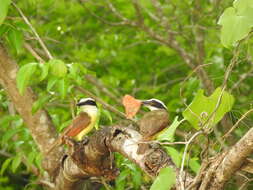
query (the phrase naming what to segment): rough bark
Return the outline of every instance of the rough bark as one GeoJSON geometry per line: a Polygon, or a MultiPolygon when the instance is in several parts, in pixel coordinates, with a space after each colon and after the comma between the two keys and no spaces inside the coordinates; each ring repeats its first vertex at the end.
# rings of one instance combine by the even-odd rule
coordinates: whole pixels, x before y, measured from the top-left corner
{"type": "MultiPolygon", "coordinates": [[[[177,176],[176,183],[176,188],[179,188],[179,171],[166,153],[160,148],[156,146],[150,146],[143,154],[138,154],[137,151],[141,144],[142,136],[135,130],[129,127],[119,126],[114,126],[110,127],[105,127],[95,133],[89,138],[80,143],[73,143],[72,149],[70,151],[69,156],[65,157],[62,162],[62,166],[59,174],[56,178],[55,185],[55,189],[62,189],[66,190],[73,189],[79,189],[81,185],[81,181],[89,177],[103,177],[109,180],[115,179],[117,177],[118,171],[115,167],[111,152],[118,152],[136,164],[146,173],[150,176],[153,177],[157,176],[161,168],[168,166],[174,169],[177,176]]],[[[190,183],[192,179],[189,174],[186,177],[186,186],[190,183]]]]}
{"type": "MultiPolygon", "coordinates": [[[[23,119],[40,151],[45,157],[47,151],[50,147],[51,144],[55,141],[56,137],[56,130],[52,124],[51,120],[46,111],[40,110],[34,114],[30,111],[32,110],[32,106],[36,98],[35,94],[28,87],[23,96],[20,94],[16,86],[16,78],[18,67],[16,63],[12,60],[11,60],[3,46],[0,43],[0,83],[3,87],[8,95],[10,99],[13,103],[17,111],[23,119]]],[[[56,167],[62,154],[62,149],[56,149],[44,160],[43,164],[43,168],[50,174],[54,173],[56,171],[56,167]]]]}
{"type": "Polygon", "coordinates": [[[234,175],[236,171],[240,169],[247,157],[251,155],[253,151],[253,128],[251,128],[234,146],[230,148],[220,165],[218,167],[215,173],[214,180],[209,189],[212,190],[216,190],[223,189],[224,186],[227,181],[234,175]]]}
{"type": "Polygon", "coordinates": [[[244,164],[246,160],[253,152],[253,128],[251,128],[234,146],[230,147],[230,149],[219,154],[205,163],[202,161],[202,168],[199,173],[194,182],[189,189],[200,190],[219,190],[224,189],[225,184],[233,177],[238,170],[243,169],[244,164]]]}

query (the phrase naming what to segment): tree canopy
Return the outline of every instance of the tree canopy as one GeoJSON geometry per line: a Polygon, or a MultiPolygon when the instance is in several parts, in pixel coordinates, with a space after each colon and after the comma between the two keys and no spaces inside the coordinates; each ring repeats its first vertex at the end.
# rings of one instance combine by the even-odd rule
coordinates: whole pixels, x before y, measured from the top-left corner
{"type": "MultiPolygon", "coordinates": [[[[176,189],[251,189],[253,168],[252,163],[253,141],[252,121],[253,77],[253,39],[252,35],[253,17],[253,3],[249,0],[133,0],[129,1],[119,0],[73,0],[69,1],[59,0],[1,0],[0,9],[0,186],[2,190],[55,188],[60,189],[70,189],[77,186],[70,179],[80,182],[84,178],[89,179],[84,182],[86,189],[116,190],[135,189],[167,190],[176,185],[176,189]],[[76,102],[82,97],[91,97],[97,100],[100,117],[95,129],[88,136],[93,145],[81,145],[96,152],[102,146],[99,140],[93,140],[105,137],[108,150],[103,147],[103,158],[106,157],[108,163],[112,162],[117,171],[109,171],[110,179],[106,170],[96,171],[85,170],[86,174],[82,176],[67,178],[60,168],[69,169],[64,162],[64,155],[69,149],[59,147],[47,156],[47,151],[60,133],[70,124],[77,113],[76,102]],[[155,151],[159,149],[167,160],[153,173],[149,173],[138,158],[116,144],[122,141],[113,139],[116,133],[114,126],[123,133],[129,133],[134,142],[139,134],[138,130],[129,128],[129,124],[124,123],[125,117],[122,99],[125,94],[129,94],[141,100],[155,98],[164,102],[168,109],[168,116],[171,122],[170,126],[149,143],[158,145],[151,149],[155,151]]],[[[141,108],[135,119],[139,121],[148,110],[141,108]]],[[[70,159],[66,159],[71,166],[76,165],[70,159]]]]}

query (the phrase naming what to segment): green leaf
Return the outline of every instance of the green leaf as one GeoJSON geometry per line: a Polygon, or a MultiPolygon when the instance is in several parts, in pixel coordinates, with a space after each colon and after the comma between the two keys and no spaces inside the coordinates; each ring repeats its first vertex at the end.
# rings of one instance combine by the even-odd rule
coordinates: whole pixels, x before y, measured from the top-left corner
{"type": "Polygon", "coordinates": [[[7,115],[1,118],[0,119],[0,128],[7,127],[5,126],[9,127],[9,123],[15,121],[19,120],[20,118],[20,116],[16,115],[7,115]]]}
{"type": "Polygon", "coordinates": [[[178,167],[180,167],[181,162],[182,158],[182,155],[174,148],[168,146],[164,146],[165,149],[168,154],[172,159],[173,163],[178,167]]]}
{"type": "Polygon", "coordinates": [[[184,118],[191,123],[194,128],[198,130],[201,128],[201,124],[204,124],[208,119],[209,121],[209,126],[211,127],[217,123],[222,119],[225,114],[231,110],[234,103],[234,98],[232,95],[225,91],[222,93],[222,89],[220,87],[216,89],[212,95],[208,97],[204,96],[204,92],[203,90],[199,90],[194,98],[192,102],[183,113],[184,118]],[[218,108],[216,109],[219,99],[222,94],[222,97],[220,102],[218,108]],[[211,116],[213,117],[209,119],[210,115],[211,116]]]}
{"type": "Polygon", "coordinates": [[[49,61],[50,66],[51,70],[51,72],[54,76],[59,77],[60,77],[60,78],[65,76],[67,72],[67,68],[64,62],[60,60],[56,59],[53,59],[49,61]]]}
{"type": "Polygon", "coordinates": [[[0,7],[0,26],[2,24],[4,20],[7,15],[9,6],[11,2],[11,0],[1,0],[0,7]]]}
{"type": "Polygon", "coordinates": [[[156,178],[150,189],[151,190],[170,190],[174,185],[176,181],[176,175],[173,169],[169,167],[165,167],[167,168],[162,168],[159,173],[159,174],[156,178]]]}
{"type": "Polygon", "coordinates": [[[29,158],[27,160],[30,165],[32,165],[38,153],[39,152],[37,152],[33,150],[34,151],[32,151],[29,153],[27,158],[29,158]]]}
{"type": "Polygon", "coordinates": [[[48,102],[51,96],[49,95],[47,95],[43,94],[38,100],[33,103],[32,108],[32,114],[36,113],[36,112],[44,106],[44,104],[48,102]]]}
{"type": "Polygon", "coordinates": [[[1,167],[0,175],[3,175],[6,169],[7,169],[11,162],[13,158],[9,158],[5,160],[1,167]]]}
{"type": "Polygon", "coordinates": [[[2,136],[1,143],[3,144],[7,143],[8,140],[16,134],[22,130],[23,129],[18,128],[14,128],[14,129],[9,130],[3,134],[5,135],[2,136]]]}
{"type": "Polygon", "coordinates": [[[197,174],[200,168],[200,165],[198,161],[198,158],[191,158],[189,162],[189,165],[192,170],[197,174]]]}
{"type": "Polygon", "coordinates": [[[173,142],[174,140],[174,138],[175,132],[177,128],[184,120],[178,121],[178,116],[176,116],[172,124],[160,133],[156,138],[157,140],[162,141],[166,141],[173,142]]]}
{"type": "Polygon", "coordinates": [[[252,0],[236,0],[238,1],[234,1],[233,7],[231,7],[227,8],[221,16],[218,22],[218,24],[222,25],[221,34],[221,41],[224,46],[228,48],[234,45],[235,45],[235,43],[244,38],[249,34],[253,25],[253,5],[252,0]]]}
{"type": "Polygon", "coordinates": [[[16,83],[17,81],[17,87],[21,95],[23,95],[24,92],[26,87],[30,84],[30,81],[37,68],[38,64],[39,63],[30,63],[25,65],[20,68],[17,74],[16,83]]]}
{"type": "Polygon", "coordinates": [[[45,79],[48,75],[49,71],[49,64],[48,63],[44,63],[39,65],[41,70],[40,80],[39,78],[40,82],[41,81],[45,79]]]}
{"type": "Polygon", "coordinates": [[[63,79],[62,79],[57,82],[59,91],[61,98],[62,99],[64,99],[66,97],[68,88],[68,84],[67,80],[63,79]]]}
{"type": "Polygon", "coordinates": [[[127,170],[123,170],[120,174],[115,181],[116,189],[117,190],[125,190],[126,180],[126,179],[129,175],[129,171],[127,170]]]}
{"type": "Polygon", "coordinates": [[[19,165],[20,165],[22,157],[21,155],[17,155],[16,158],[15,156],[12,162],[12,172],[15,172],[19,165]]]}
{"type": "Polygon", "coordinates": [[[111,124],[112,122],[112,117],[110,112],[104,109],[102,109],[102,113],[107,117],[110,122],[111,124]]]}
{"type": "Polygon", "coordinates": [[[13,29],[9,31],[8,34],[8,39],[10,43],[15,49],[18,54],[21,52],[23,40],[23,35],[22,31],[13,29]]]}
{"type": "Polygon", "coordinates": [[[50,91],[54,86],[57,82],[59,80],[55,77],[50,77],[47,85],[47,91],[50,91]]]}

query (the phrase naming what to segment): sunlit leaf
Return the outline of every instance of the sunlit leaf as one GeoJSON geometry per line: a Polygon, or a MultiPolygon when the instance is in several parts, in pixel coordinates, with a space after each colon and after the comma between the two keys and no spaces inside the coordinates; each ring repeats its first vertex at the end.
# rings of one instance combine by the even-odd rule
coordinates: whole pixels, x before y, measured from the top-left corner
{"type": "Polygon", "coordinates": [[[169,167],[165,167],[167,168],[162,168],[159,173],[159,174],[156,178],[150,189],[151,190],[170,190],[174,185],[176,181],[176,175],[173,169],[169,167]]]}
{"type": "Polygon", "coordinates": [[[0,26],[2,24],[4,20],[7,15],[9,6],[11,2],[11,0],[1,0],[0,7],[0,26]]]}
{"type": "Polygon", "coordinates": [[[51,72],[54,76],[59,77],[64,77],[67,73],[67,67],[63,61],[57,59],[53,59],[49,61],[51,72]]]}
{"type": "Polygon", "coordinates": [[[23,129],[18,128],[14,128],[16,129],[9,130],[4,133],[2,137],[1,141],[4,145],[5,142],[6,144],[8,140],[16,134],[22,130],[23,129]]]}
{"type": "Polygon", "coordinates": [[[253,5],[252,0],[238,0],[234,1],[233,7],[231,7],[227,8],[221,16],[219,20],[218,24],[222,25],[221,34],[221,40],[222,44],[226,47],[229,47],[233,45],[240,40],[246,37],[249,33],[250,32],[253,25],[253,5]]]}
{"type": "Polygon", "coordinates": [[[12,161],[12,172],[15,172],[19,165],[20,165],[22,158],[22,156],[21,155],[17,155],[17,157],[16,155],[12,161]]]}
{"type": "Polygon", "coordinates": [[[61,98],[64,99],[66,97],[68,88],[68,84],[67,80],[63,79],[62,79],[58,81],[57,82],[58,87],[60,94],[61,98]]]}
{"type": "Polygon", "coordinates": [[[27,64],[21,67],[18,72],[17,75],[16,82],[17,80],[17,86],[19,90],[19,92],[23,95],[24,92],[26,88],[30,83],[30,81],[33,76],[33,75],[35,72],[38,65],[38,63],[31,63],[27,64]]]}
{"type": "Polygon", "coordinates": [[[126,179],[129,175],[129,171],[127,170],[123,170],[125,171],[122,171],[118,177],[117,177],[115,181],[116,189],[117,190],[125,190],[126,180],[126,179]]]}
{"type": "Polygon", "coordinates": [[[195,96],[193,101],[192,102],[183,113],[184,118],[191,123],[194,128],[199,129],[201,128],[201,125],[208,121],[210,127],[211,127],[220,121],[226,113],[230,111],[234,103],[234,98],[232,95],[225,91],[222,94],[222,90],[221,88],[217,88],[213,93],[211,96],[207,97],[204,95],[204,91],[203,90],[199,90],[195,96]],[[219,104],[219,101],[219,100],[221,96],[221,100],[219,104]]]}
{"type": "Polygon", "coordinates": [[[47,87],[47,91],[51,91],[51,90],[57,82],[59,79],[55,77],[50,77],[48,81],[47,87]]]}
{"type": "Polygon", "coordinates": [[[23,33],[19,30],[17,30],[13,29],[9,31],[8,34],[8,38],[10,43],[15,49],[17,53],[20,53],[22,47],[23,39],[23,33]]]}
{"type": "Polygon", "coordinates": [[[9,158],[5,160],[1,167],[0,174],[1,175],[3,175],[6,169],[7,169],[11,162],[13,158],[9,158]]]}
{"type": "Polygon", "coordinates": [[[43,63],[45,64],[41,64],[39,65],[41,69],[41,73],[39,81],[40,80],[41,81],[45,79],[48,75],[49,71],[49,64],[47,63],[43,63]]]}
{"type": "Polygon", "coordinates": [[[176,132],[177,127],[181,124],[183,120],[179,121],[178,120],[178,116],[176,117],[175,118],[172,124],[160,133],[156,138],[157,140],[162,141],[166,141],[173,142],[174,140],[175,130],[176,132]]]}
{"type": "Polygon", "coordinates": [[[168,153],[172,160],[174,164],[178,167],[180,167],[181,162],[182,158],[182,156],[175,148],[167,146],[164,146],[165,149],[167,153],[168,153]]]}

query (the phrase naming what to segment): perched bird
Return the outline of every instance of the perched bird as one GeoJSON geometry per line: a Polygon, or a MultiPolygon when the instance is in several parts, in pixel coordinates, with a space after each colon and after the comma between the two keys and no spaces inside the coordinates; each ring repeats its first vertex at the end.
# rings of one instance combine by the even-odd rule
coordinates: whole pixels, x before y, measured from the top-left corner
{"type": "Polygon", "coordinates": [[[90,98],[83,98],[76,104],[80,109],[80,111],[78,115],[73,120],[71,125],[66,128],[60,136],[52,145],[49,149],[48,154],[52,150],[57,146],[59,146],[65,143],[65,139],[68,138],[73,139],[77,141],[81,141],[85,135],[91,131],[95,125],[98,117],[98,110],[97,105],[94,99],[90,98]]]}
{"type": "Polygon", "coordinates": [[[138,121],[139,129],[140,127],[140,132],[143,136],[144,140],[151,140],[151,139],[169,125],[169,121],[167,108],[163,102],[157,99],[151,98],[153,99],[145,100],[141,101],[143,106],[147,107],[147,108],[151,111],[147,113],[138,121]]]}
{"type": "MultiPolygon", "coordinates": [[[[153,99],[145,100],[141,101],[142,105],[146,107],[151,111],[149,112],[148,112],[137,122],[139,126],[140,133],[141,133],[143,137],[142,141],[150,141],[164,129],[168,126],[169,122],[168,113],[167,108],[163,102],[157,99],[151,98],[153,99]]],[[[143,145],[139,147],[138,153],[144,153],[146,148],[148,147],[148,145],[143,143],[143,145]]]]}

